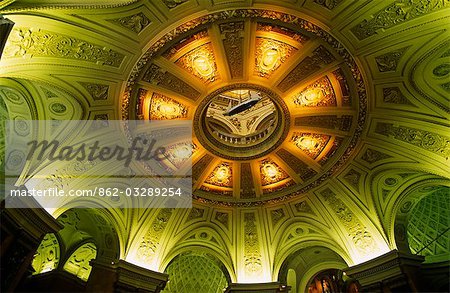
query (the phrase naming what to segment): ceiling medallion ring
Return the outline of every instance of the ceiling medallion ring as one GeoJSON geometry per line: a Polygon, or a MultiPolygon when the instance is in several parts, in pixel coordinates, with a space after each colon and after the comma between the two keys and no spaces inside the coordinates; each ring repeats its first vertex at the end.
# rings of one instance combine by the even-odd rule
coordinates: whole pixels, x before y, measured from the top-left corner
{"type": "Polygon", "coordinates": [[[274,150],[285,141],[289,131],[290,123],[290,115],[289,110],[283,99],[270,89],[259,85],[247,83],[237,83],[222,87],[208,94],[200,103],[195,113],[193,123],[196,136],[204,147],[213,154],[225,159],[234,160],[251,160],[265,156],[274,150]],[[276,108],[277,120],[276,129],[267,137],[263,139],[260,143],[245,147],[230,146],[223,144],[212,138],[213,136],[207,128],[205,121],[205,113],[213,100],[219,95],[226,92],[240,89],[253,90],[267,95],[276,108]],[[245,155],[245,153],[250,153],[258,149],[258,154],[251,154],[245,155]],[[215,144],[216,148],[210,146],[215,144]],[[225,150],[219,152],[217,149],[225,150]],[[220,148],[217,148],[217,144],[219,144],[220,148]],[[259,151],[262,147],[264,151],[259,151]],[[232,155],[233,151],[236,155],[232,155]]]}
{"type": "Polygon", "coordinates": [[[288,24],[292,28],[312,34],[325,43],[333,50],[334,54],[339,55],[342,60],[342,64],[347,67],[349,75],[353,83],[354,93],[353,98],[355,102],[354,106],[357,111],[355,115],[347,141],[346,146],[339,157],[322,173],[308,181],[299,189],[288,194],[285,194],[276,198],[258,199],[257,201],[247,200],[238,201],[218,200],[206,198],[197,195],[193,195],[194,200],[216,205],[233,206],[250,206],[270,204],[291,199],[305,193],[318,186],[342,167],[352,155],[353,151],[356,147],[366,125],[367,103],[367,93],[363,75],[360,70],[356,61],[345,47],[336,39],[330,34],[311,22],[291,14],[269,10],[259,9],[243,9],[227,10],[211,13],[186,22],[167,33],[157,41],[151,45],[147,51],[143,54],[132,70],[127,81],[122,97],[122,101],[121,116],[123,120],[134,119],[136,102],[133,98],[138,89],[136,85],[143,72],[153,57],[158,55],[162,48],[176,38],[181,36],[194,29],[200,27],[219,21],[228,20],[235,20],[239,18],[246,18],[271,21],[273,20],[288,24]]]}

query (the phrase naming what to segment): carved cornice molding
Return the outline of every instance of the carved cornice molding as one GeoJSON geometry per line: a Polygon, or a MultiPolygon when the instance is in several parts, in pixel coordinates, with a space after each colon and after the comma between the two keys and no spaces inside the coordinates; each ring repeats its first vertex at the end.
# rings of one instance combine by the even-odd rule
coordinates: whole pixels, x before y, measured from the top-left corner
{"type": "Polygon", "coordinates": [[[223,87],[211,93],[206,97],[200,103],[194,116],[194,129],[197,137],[202,145],[213,154],[226,159],[235,160],[249,160],[262,157],[276,149],[284,140],[289,132],[290,118],[289,109],[281,98],[274,92],[264,87],[257,85],[246,83],[238,83],[223,87]],[[279,109],[277,128],[281,125],[280,129],[276,129],[270,136],[264,139],[261,143],[247,147],[238,148],[222,144],[219,147],[225,151],[220,152],[209,146],[211,139],[206,137],[209,134],[205,124],[203,115],[207,107],[212,100],[221,93],[236,89],[252,89],[267,94],[276,105],[276,108],[279,109]],[[269,148],[255,155],[245,156],[237,156],[232,154],[233,149],[243,153],[250,151],[272,144],[269,148]]]}
{"type": "Polygon", "coordinates": [[[404,267],[406,266],[419,268],[424,259],[422,256],[406,254],[393,250],[383,255],[361,264],[349,268],[344,270],[348,276],[358,280],[362,286],[370,286],[370,285],[387,279],[396,277],[404,274],[404,267]]]}
{"type": "MultiPolygon", "coordinates": [[[[180,25],[164,35],[150,46],[131,71],[122,98],[121,116],[123,120],[134,119],[134,110],[136,105],[135,94],[139,89],[138,82],[154,57],[158,56],[166,45],[172,44],[173,40],[186,35],[190,31],[198,30],[210,24],[227,20],[239,21],[243,19],[256,19],[260,21],[276,21],[288,24],[290,28],[316,36],[321,44],[319,47],[327,51],[326,64],[330,63],[331,58],[337,62],[341,61],[341,66],[345,66],[348,77],[354,91],[351,96],[358,113],[350,117],[352,122],[347,130],[350,135],[341,144],[339,148],[340,158],[336,153],[336,159],[323,165],[323,171],[312,176],[297,186],[283,192],[269,196],[263,200],[259,198],[249,198],[236,200],[235,198],[210,198],[200,191],[193,198],[201,202],[215,205],[247,207],[278,203],[295,197],[317,187],[340,169],[352,155],[353,151],[357,145],[366,123],[367,105],[367,96],[366,87],[363,76],[355,60],[343,45],[330,34],[311,22],[290,14],[262,9],[237,9],[215,12],[199,17],[180,25]]],[[[203,96],[198,99],[203,101],[203,96]]]]}
{"type": "Polygon", "coordinates": [[[11,225],[14,229],[24,231],[36,241],[40,240],[46,233],[56,233],[64,227],[46,211],[32,198],[27,198],[25,202],[22,199],[20,203],[13,203],[9,202],[7,208],[2,207],[1,216],[2,214],[2,225],[11,225]],[[22,208],[10,208],[15,206],[14,205],[20,206],[22,208]],[[23,208],[27,206],[29,208],[23,208]],[[9,224],[5,223],[9,222],[9,224]]]}

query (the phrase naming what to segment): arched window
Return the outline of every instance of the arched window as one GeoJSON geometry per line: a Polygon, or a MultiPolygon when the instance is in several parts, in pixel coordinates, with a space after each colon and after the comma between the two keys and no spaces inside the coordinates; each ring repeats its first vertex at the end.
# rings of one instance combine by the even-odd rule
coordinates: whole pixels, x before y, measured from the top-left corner
{"type": "Polygon", "coordinates": [[[420,200],[410,212],[407,227],[407,234],[410,251],[414,254],[425,256],[425,262],[436,262],[448,260],[450,255],[450,230],[449,226],[450,220],[450,216],[449,212],[450,208],[450,187],[440,186],[432,189],[431,193],[420,200]]]}
{"type": "Polygon", "coordinates": [[[33,275],[39,274],[51,271],[57,268],[59,262],[60,256],[60,249],[58,241],[56,237],[53,233],[48,233],[50,234],[46,234],[38,248],[32,262],[32,266],[34,270],[33,275]]]}
{"type": "Polygon", "coordinates": [[[89,263],[93,259],[95,259],[97,254],[97,250],[96,246],[92,243],[86,243],[81,246],[75,250],[65,263],[63,269],[68,272],[76,276],[84,281],[88,280],[92,268],[89,263]]]}

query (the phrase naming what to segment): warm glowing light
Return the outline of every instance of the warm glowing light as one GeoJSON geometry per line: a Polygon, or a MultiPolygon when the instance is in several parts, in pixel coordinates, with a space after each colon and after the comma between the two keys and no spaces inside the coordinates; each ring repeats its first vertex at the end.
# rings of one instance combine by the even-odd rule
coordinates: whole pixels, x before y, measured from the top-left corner
{"type": "Polygon", "coordinates": [[[213,49],[212,43],[207,43],[200,46],[187,53],[177,60],[175,63],[187,70],[195,76],[201,79],[206,82],[212,82],[216,80],[219,76],[217,70],[213,49]]]}
{"type": "Polygon", "coordinates": [[[226,187],[232,187],[232,166],[228,163],[224,162],[217,166],[208,177],[205,181],[205,183],[206,183],[217,186],[226,187]]]}
{"type": "Polygon", "coordinates": [[[199,74],[205,77],[207,77],[213,74],[214,69],[213,66],[206,56],[201,55],[196,57],[193,60],[193,66],[198,73],[199,74]]]}
{"type": "Polygon", "coordinates": [[[278,50],[275,48],[270,48],[266,50],[263,53],[260,66],[265,70],[270,70],[275,67],[280,58],[278,50]]]}
{"type": "Polygon", "coordinates": [[[280,67],[297,49],[289,44],[270,38],[262,37],[257,37],[255,43],[256,49],[255,56],[256,54],[255,63],[255,73],[262,77],[267,77],[280,67]]]}
{"type": "Polygon", "coordinates": [[[304,100],[305,100],[312,103],[320,99],[321,97],[321,90],[319,89],[313,89],[315,90],[310,90],[304,93],[304,100]]]}
{"type": "Polygon", "coordinates": [[[222,182],[228,178],[229,176],[229,168],[225,166],[222,166],[216,171],[215,175],[216,179],[220,182],[222,182]]]}
{"type": "Polygon", "coordinates": [[[300,106],[308,106],[317,105],[323,98],[323,94],[321,89],[319,88],[315,88],[304,91],[296,98],[294,98],[294,102],[300,106]]]}
{"type": "Polygon", "coordinates": [[[266,164],[263,169],[267,177],[274,178],[278,176],[279,172],[276,167],[272,164],[266,164]]]}
{"type": "Polygon", "coordinates": [[[149,120],[158,120],[175,119],[186,118],[187,114],[187,107],[179,103],[173,99],[157,93],[154,93],[149,104],[150,111],[149,116],[149,120]]]}
{"type": "Polygon", "coordinates": [[[170,105],[165,103],[159,106],[159,110],[163,112],[164,114],[168,114],[170,115],[176,113],[177,111],[176,107],[174,105],[170,105]]]}
{"type": "Polygon", "coordinates": [[[260,171],[262,184],[264,186],[279,182],[289,177],[276,163],[268,159],[261,161],[260,171]]]}

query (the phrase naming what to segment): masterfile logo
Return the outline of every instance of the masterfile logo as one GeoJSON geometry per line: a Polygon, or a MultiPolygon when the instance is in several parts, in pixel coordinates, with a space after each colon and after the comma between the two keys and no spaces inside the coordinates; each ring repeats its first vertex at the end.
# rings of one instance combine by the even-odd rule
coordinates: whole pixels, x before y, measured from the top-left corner
{"type": "Polygon", "coordinates": [[[192,165],[192,121],[28,121],[8,121],[6,126],[7,140],[6,148],[5,185],[6,207],[29,207],[29,200],[34,200],[46,208],[55,208],[69,204],[75,208],[80,201],[80,207],[118,207],[122,208],[181,207],[191,207],[192,185],[191,173],[192,165]]]}

